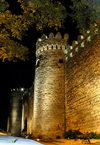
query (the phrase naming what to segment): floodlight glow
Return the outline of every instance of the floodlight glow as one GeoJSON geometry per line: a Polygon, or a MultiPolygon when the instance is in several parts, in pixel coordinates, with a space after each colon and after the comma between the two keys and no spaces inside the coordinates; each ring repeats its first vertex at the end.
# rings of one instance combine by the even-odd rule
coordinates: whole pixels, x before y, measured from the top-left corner
{"type": "Polygon", "coordinates": [[[40,43],[42,41],[40,37],[38,40],[40,43]]]}
{"type": "Polygon", "coordinates": [[[24,88],[21,88],[21,91],[24,91],[24,88]]]}

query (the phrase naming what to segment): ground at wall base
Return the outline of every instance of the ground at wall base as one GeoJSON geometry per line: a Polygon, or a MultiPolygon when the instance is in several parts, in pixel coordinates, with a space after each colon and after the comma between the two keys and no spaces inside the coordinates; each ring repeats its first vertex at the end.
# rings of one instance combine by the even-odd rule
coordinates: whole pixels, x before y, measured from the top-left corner
{"type": "MultiPolygon", "coordinates": [[[[83,145],[86,144],[84,145],[88,144],[88,145],[90,144],[86,143],[79,139],[78,140],[68,139],[56,139],[55,141],[49,142],[41,142],[42,144],[47,145],[83,145]]],[[[100,145],[100,139],[91,139],[90,142],[91,140],[91,144],[89,145],[100,145]]]]}

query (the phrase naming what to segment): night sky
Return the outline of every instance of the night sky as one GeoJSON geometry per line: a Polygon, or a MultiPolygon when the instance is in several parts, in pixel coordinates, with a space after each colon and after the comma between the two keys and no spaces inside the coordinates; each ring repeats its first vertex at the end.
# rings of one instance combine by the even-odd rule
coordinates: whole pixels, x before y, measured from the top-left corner
{"type": "MultiPolygon", "coordinates": [[[[34,28],[34,25],[32,29],[31,27],[28,32],[28,37],[25,37],[23,40],[24,44],[28,46],[30,51],[29,58],[30,59],[25,62],[19,61],[17,63],[11,62],[1,62],[0,60],[0,128],[7,130],[6,129],[6,125],[7,117],[9,110],[10,91],[13,88],[18,88],[22,87],[29,88],[32,86],[34,79],[35,58],[35,46],[38,36],[39,38],[42,34],[41,32],[37,32],[34,28]]],[[[66,32],[70,34],[70,43],[72,39],[76,39],[78,34],[78,30],[76,28],[76,23],[72,24],[72,20],[70,18],[66,20],[68,21],[64,23],[65,29],[61,29],[59,30],[62,34],[66,33],[66,32]]],[[[16,0],[6,0],[8,1],[10,5],[9,9],[12,10],[13,13],[20,13],[21,11],[19,7],[18,6],[18,2],[17,4],[16,0]]],[[[56,35],[56,33],[54,30],[45,28],[44,32],[47,36],[51,31],[54,32],[56,35]]],[[[62,2],[68,9],[69,3],[70,5],[70,0],[63,0],[62,2]]]]}

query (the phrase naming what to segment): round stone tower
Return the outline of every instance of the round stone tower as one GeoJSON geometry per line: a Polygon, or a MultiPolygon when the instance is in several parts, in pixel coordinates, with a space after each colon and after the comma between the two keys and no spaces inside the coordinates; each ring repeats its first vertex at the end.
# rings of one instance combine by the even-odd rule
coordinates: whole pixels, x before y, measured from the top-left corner
{"type": "Polygon", "coordinates": [[[44,35],[37,41],[36,58],[35,78],[34,95],[34,124],[33,129],[34,137],[51,138],[55,138],[58,136],[63,137],[65,129],[65,104],[64,106],[65,98],[65,54],[66,44],[68,40],[68,34],[65,34],[63,39],[60,33],[58,32],[55,37],[54,37],[53,33],[50,33],[48,38],[44,35]]]}

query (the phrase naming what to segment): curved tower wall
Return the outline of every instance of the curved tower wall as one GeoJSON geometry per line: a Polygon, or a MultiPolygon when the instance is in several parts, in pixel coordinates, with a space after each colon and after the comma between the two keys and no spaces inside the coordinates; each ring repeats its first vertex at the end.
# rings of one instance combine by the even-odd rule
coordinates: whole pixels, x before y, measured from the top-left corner
{"type": "Polygon", "coordinates": [[[65,124],[64,119],[65,114],[64,109],[64,105],[65,87],[64,82],[65,84],[65,53],[64,53],[67,40],[66,36],[65,39],[62,39],[60,34],[59,33],[55,36],[57,37],[55,39],[52,33],[49,36],[49,37],[47,40],[44,35],[37,44],[36,59],[35,81],[34,92],[34,119],[33,123],[34,127],[33,126],[34,136],[37,137],[45,137],[43,138],[52,137],[63,136],[65,127],[64,129],[65,124]]]}

